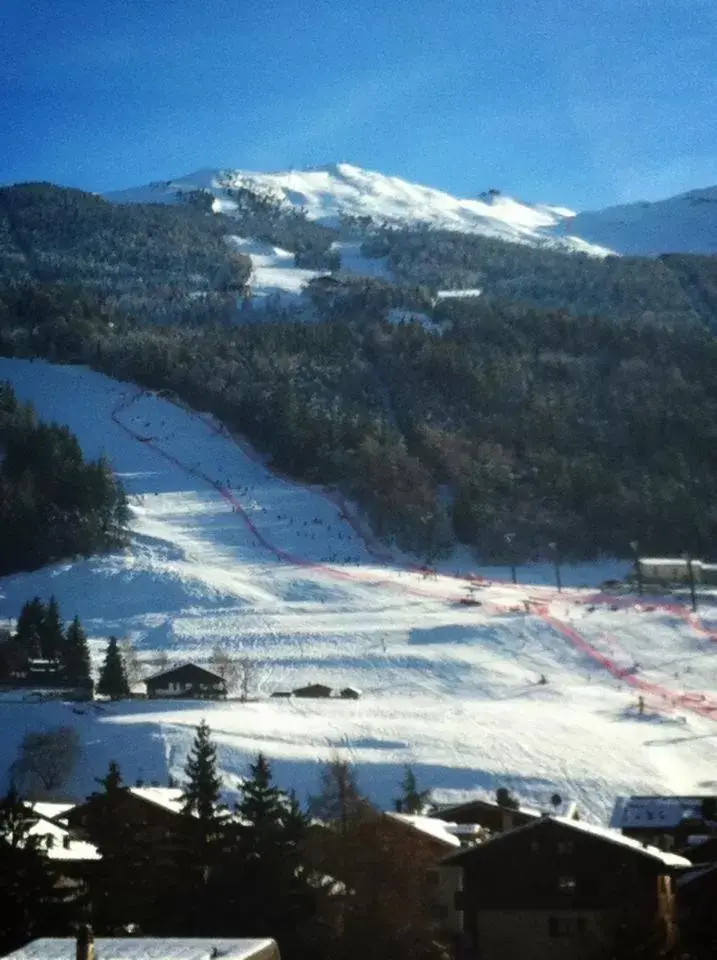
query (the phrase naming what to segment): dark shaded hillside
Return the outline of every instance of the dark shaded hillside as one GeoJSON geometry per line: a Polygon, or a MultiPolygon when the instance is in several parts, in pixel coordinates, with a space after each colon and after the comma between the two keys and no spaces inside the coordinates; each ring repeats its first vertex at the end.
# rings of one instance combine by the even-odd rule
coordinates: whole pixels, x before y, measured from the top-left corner
{"type": "Polygon", "coordinates": [[[89,555],[121,546],[125,542],[124,529],[127,519],[127,505],[124,493],[104,458],[92,463],[84,461],[77,439],[66,427],[39,423],[31,406],[19,404],[9,384],[0,383],[0,576],[20,571],[33,570],[56,560],[89,555]]]}
{"type": "Polygon", "coordinates": [[[670,327],[647,321],[631,322],[480,301],[446,301],[437,308],[435,319],[445,327],[439,336],[416,323],[392,326],[378,318],[368,284],[365,310],[357,289],[324,305],[323,320],[310,325],[271,321],[248,327],[181,328],[138,325],[105,312],[91,299],[57,288],[19,291],[0,300],[0,353],[86,362],[111,375],[175,393],[196,408],[211,411],[271,455],[276,464],[299,478],[337,485],[362,505],[378,533],[429,556],[444,551],[455,535],[487,557],[507,557],[506,534],[514,534],[514,554],[523,557],[544,553],[553,540],[565,556],[588,558],[603,552],[626,556],[634,538],[648,551],[713,553],[717,523],[717,340],[700,324],[670,327]]]}
{"type": "Polygon", "coordinates": [[[223,218],[189,203],[172,206],[148,204],[112,205],[98,196],[49,184],[28,184],[0,189],[0,280],[7,284],[28,281],[82,285],[93,290],[127,313],[149,322],[212,322],[234,310],[237,293],[242,293],[252,267],[247,257],[231,249],[225,238],[230,230],[223,218]]]}
{"type": "Polygon", "coordinates": [[[601,259],[591,256],[559,252],[551,248],[537,249],[484,237],[424,229],[406,231],[383,229],[369,234],[362,245],[367,255],[386,256],[397,280],[405,284],[424,284],[432,290],[481,288],[487,298],[510,302],[518,301],[548,309],[565,309],[576,315],[596,314],[635,320],[649,320],[672,324],[700,322],[717,327],[717,257],[682,255],[670,255],[658,258],[618,257],[612,256],[601,259]]]}

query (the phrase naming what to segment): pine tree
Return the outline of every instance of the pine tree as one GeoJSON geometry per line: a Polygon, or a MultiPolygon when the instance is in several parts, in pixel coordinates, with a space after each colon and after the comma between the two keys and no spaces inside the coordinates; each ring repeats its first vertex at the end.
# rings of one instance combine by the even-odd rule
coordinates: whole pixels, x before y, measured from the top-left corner
{"type": "Polygon", "coordinates": [[[30,658],[35,658],[41,655],[41,638],[46,611],[43,602],[37,596],[23,604],[17,623],[15,638],[25,655],[30,658]]]}
{"type": "Polygon", "coordinates": [[[202,720],[196,730],[195,738],[185,766],[186,781],[182,797],[184,814],[194,816],[207,832],[221,819],[220,794],[222,784],[216,768],[216,748],[211,739],[211,731],[206,721],[202,720]]]}
{"type": "Polygon", "coordinates": [[[311,887],[303,850],[308,822],[294,796],[288,795],[274,784],[270,764],[260,753],[250,767],[250,775],[243,784],[241,800],[235,808],[240,822],[238,840],[233,857],[224,862],[217,880],[217,900],[221,901],[223,913],[217,919],[222,929],[230,931],[238,915],[241,925],[233,929],[255,936],[274,936],[287,945],[288,957],[301,956],[318,931],[308,929],[317,912],[316,891],[311,887]]]}
{"type": "MultiPolygon", "coordinates": [[[[216,749],[211,740],[209,726],[203,719],[196,730],[195,738],[185,766],[186,781],[182,795],[182,824],[185,840],[185,849],[190,855],[184,871],[184,900],[183,921],[186,932],[197,935],[217,929],[217,913],[221,915],[226,908],[218,899],[216,889],[219,878],[222,874],[221,863],[229,845],[226,835],[225,812],[220,803],[221,780],[216,770],[216,749]]],[[[227,885],[221,883],[222,893],[227,885]]]]}
{"type": "Polygon", "coordinates": [[[90,656],[86,636],[77,616],[75,616],[67,631],[62,652],[62,663],[66,679],[72,683],[79,685],[87,685],[91,679],[90,666],[90,656]]]}
{"type": "Polygon", "coordinates": [[[130,922],[137,923],[144,929],[147,920],[151,915],[151,907],[155,893],[153,889],[153,873],[157,856],[157,849],[150,848],[135,824],[128,822],[127,799],[129,788],[124,784],[119,766],[115,761],[111,761],[105,776],[96,780],[100,788],[88,798],[86,824],[89,838],[102,856],[91,886],[92,925],[96,932],[106,935],[116,935],[130,922]],[[126,882],[128,877],[133,878],[131,883],[126,882]]]}
{"type": "Polygon", "coordinates": [[[499,787],[496,792],[496,802],[499,806],[509,810],[518,810],[520,805],[518,799],[512,794],[508,788],[504,787],[499,787]]]}
{"type": "Polygon", "coordinates": [[[53,594],[45,610],[40,629],[39,639],[41,656],[48,660],[54,660],[59,657],[64,647],[65,639],[64,627],[61,617],[58,602],[53,594]]]}
{"type": "Polygon", "coordinates": [[[101,669],[97,689],[99,693],[116,700],[129,695],[130,691],[122,660],[118,647],[118,640],[114,637],[110,637],[105,657],[105,661],[101,669]]]}
{"type": "Polygon", "coordinates": [[[401,783],[401,796],[396,799],[396,808],[398,812],[415,815],[423,812],[427,799],[430,794],[430,790],[419,791],[415,775],[411,767],[407,765],[404,770],[404,776],[401,783]]]}
{"type": "Polygon", "coordinates": [[[372,808],[368,800],[361,794],[355,772],[348,760],[336,756],[325,764],[320,776],[321,788],[320,793],[310,798],[309,811],[312,815],[329,823],[344,828],[350,818],[370,812],[372,808]]]}
{"type": "Polygon", "coordinates": [[[25,806],[17,792],[12,788],[0,802],[0,904],[0,952],[4,954],[20,947],[29,940],[47,933],[62,931],[68,911],[56,902],[53,892],[54,880],[49,862],[43,853],[42,837],[28,833],[32,824],[25,806]]]}
{"type": "Polygon", "coordinates": [[[242,822],[250,825],[244,833],[243,850],[249,859],[260,855],[262,850],[272,843],[276,842],[281,832],[283,819],[286,811],[286,797],[272,782],[272,775],[269,763],[262,753],[258,753],[256,762],[250,765],[251,776],[243,783],[241,800],[237,805],[236,810],[242,822]]]}

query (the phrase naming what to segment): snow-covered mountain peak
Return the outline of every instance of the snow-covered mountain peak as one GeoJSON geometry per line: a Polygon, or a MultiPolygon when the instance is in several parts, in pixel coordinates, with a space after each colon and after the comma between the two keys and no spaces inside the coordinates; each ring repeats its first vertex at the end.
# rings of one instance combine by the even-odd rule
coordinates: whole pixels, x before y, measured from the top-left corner
{"type": "Polygon", "coordinates": [[[565,222],[565,229],[578,234],[593,243],[603,244],[627,255],[653,255],[672,252],[712,254],[717,253],[717,186],[694,190],[657,202],[641,202],[610,207],[601,210],[580,213],[565,222]]]}
{"type": "Polygon", "coordinates": [[[340,218],[368,218],[376,223],[406,227],[424,225],[439,229],[478,234],[532,246],[551,246],[571,252],[580,251],[602,256],[612,251],[585,242],[557,229],[570,211],[557,207],[526,204],[496,192],[474,199],[456,197],[444,191],[342,162],[304,169],[265,173],[242,170],[202,170],[184,177],[106,195],[108,199],[118,202],[174,202],[178,193],[199,189],[209,190],[218,200],[217,208],[231,214],[231,203],[227,190],[245,187],[274,196],[281,202],[304,211],[309,218],[328,225],[338,225],[340,218]]]}

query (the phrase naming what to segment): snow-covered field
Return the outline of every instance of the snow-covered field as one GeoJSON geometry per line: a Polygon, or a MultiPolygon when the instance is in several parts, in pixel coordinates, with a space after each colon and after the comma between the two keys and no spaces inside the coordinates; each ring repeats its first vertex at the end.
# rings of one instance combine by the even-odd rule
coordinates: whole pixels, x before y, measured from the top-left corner
{"type": "Polygon", "coordinates": [[[92,705],[0,701],[0,768],[4,774],[25,731],[63,723],[78,727],[85,755],[67,792],[78,796],[89,791],[112,757],[119,760],[127,779],[165,784],[169,774],[179,779],[195,724],[205,715],[219,745],[220,765],[231,784],[259,748],[275,761],[279,781],[305,795],[315,787],[318,761],[341,749],[358,764],[363,787],[376,801],[390,805],[405,763],[413,765],[421,785],[438,789],[445,800],[506,784],[532,805],[545,805],[556,791],[594,817],[605,818],[616,794],[628,791],[695,792],[714,787],[713,737],[717,736],[711,697],[717,705],[717,613],[705,606],[698,621],[671,600],[606,597],[596,587],[604,577],[625,571],[618,565],[585,565],[563,571],[564,592],[557,594],[550,568],[518,568],[519,587],[511,584],[505,568],[478,570],[459,554],[433,577],[372,543],[349,506],[319,489],[294,484],[273,474],[251,451],[232,441],[210,417],[192,414],[149,393],[80,368],[0,359],[0,379],[10,379],[21,398],[32,400],[42,417],[69,424],[90,457],[106,451],[131,496],[133,542],[128,552],[0,579],[0,617],[16,617],[23,602],[33,595],[57,595],[66,618],[78,613],[93,639],[93,653],[99,658],[108,635],[131,636],[146,660],[165,650],[172,660],[206,660],[216,643],[253,657],[259,669],[259,700],[213,704],[150,702],[92,705]],[[270,693],[313,681],[362,689],[360,700],[270,700],[270,693]],[[644,717],[634,709],[641,690],[647,705],[644,717]],[[480,606],[462,604],[471,589],[480,606]]]}

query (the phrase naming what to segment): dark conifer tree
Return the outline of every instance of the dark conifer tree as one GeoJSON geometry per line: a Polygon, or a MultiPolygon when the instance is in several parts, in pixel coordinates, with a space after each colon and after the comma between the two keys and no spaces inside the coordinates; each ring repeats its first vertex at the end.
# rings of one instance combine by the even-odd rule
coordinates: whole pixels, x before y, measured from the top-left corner
{"type": "Polygon", "coordinates": [[[426,790],[419,792],[416,779],[413,769],[409,766],[405,766],[404,776],[401,782],[401,794],[396,800],[396,808],[398,812],[402,812],[408,814],[421,814],[426,804],[430,791],[426,790]]]}
{"type": "Polygon", "coordinates": [[[107,648],[104,663],[101,669],[97,689],[99,693],[116,700],[129,695],[130,691],[123,663],[118,646],[118,640],[114,637],[110,637],[107,648]]]}
{"type": "Polygon", "coordinates": [[[52,595],[45,610],[43,619],[40,628],[40,652],[43,659],[54,660],[61,656],[65,640],[64,626],[60,614],[59,606],[56,598],[52,595]]]}
{"type": "Polygon", "coordinates": [[[183,813],[196,819],[207,833],[211,832],[212,828],[221,818],[220,794],[222,783],[217,771],[216,748],[211,739],[211,731],[206,721],[202,720],[196,730],[195,738],[185,766],[186,779],[182,797],[183,805],[183,813]]]}
{"type": "Polygon", "coordinates": [[[18,948],[31,939],[51,933],[66,933],[66,924],[69,919],[69,909],[58,903],[53,892],[54,878],[49,862],[43,852],[43,838],[30,834],[31,821],[26,808],[17,792],[12,788],[0,802],[0,922],[0,952],[4,954],[18,948]]]}
{"type": "Polygon", "coordinates": [[[203,719],[196,730],[195,738],[185,766],[185,781],[182,797],[182,825],[184,840],[183,851],[187,858],[184,874],[184,903],[182,932],[195,935],[207,934],[216,928],[217,913],[221,914],[225,908],[217,902],[216,887],[221,870],[221,861],[229,846],[226,834],[226,812],[220,801],[221,781],[217,771],[216,751],[208,724],[203,719]]]}
{"type": "Polygon", "coordinates": [[[41,639],[46,612],[46,608],[40,598],[36,596],[24,604],[18,618],[16,630],[16,641],[27,657],[41,657],[41,639]]]}
{"type": "Polygon", "coordinates": [[[70,682],[80,685],[86,685],[91,680],[90,657],[86,635],[76,615],[66,633],[61,659],[65,676],[70,682]]]}

